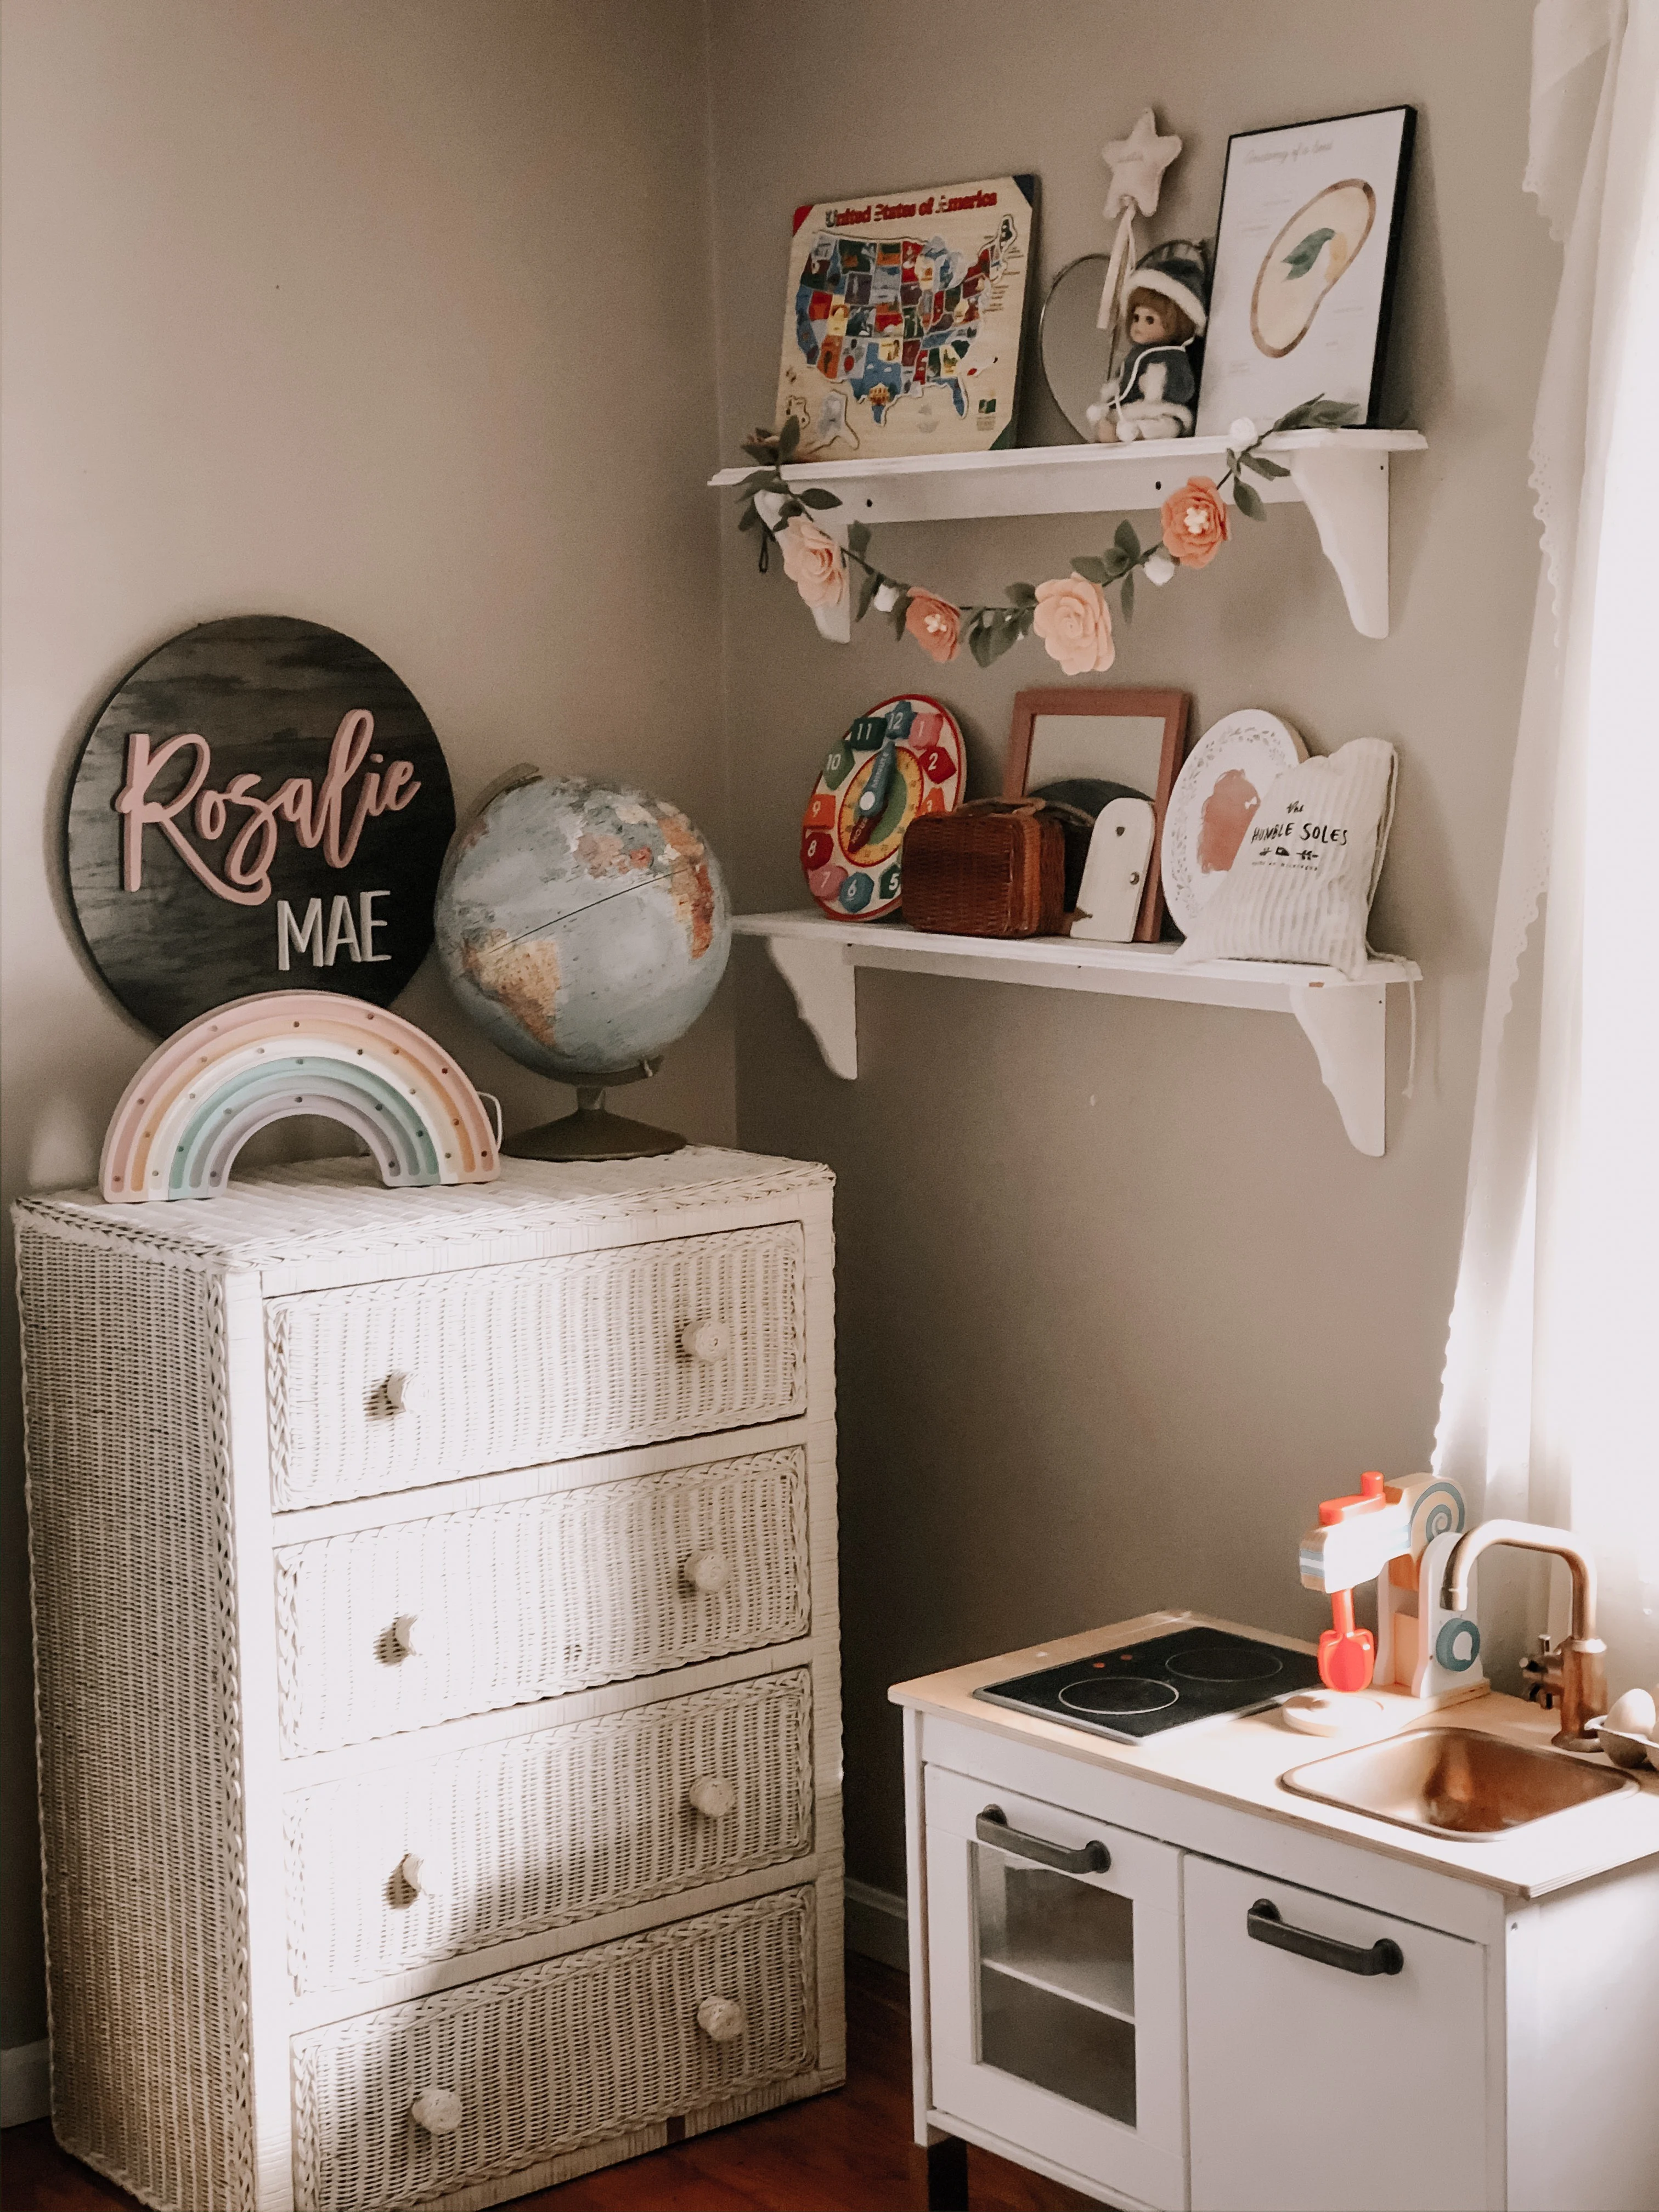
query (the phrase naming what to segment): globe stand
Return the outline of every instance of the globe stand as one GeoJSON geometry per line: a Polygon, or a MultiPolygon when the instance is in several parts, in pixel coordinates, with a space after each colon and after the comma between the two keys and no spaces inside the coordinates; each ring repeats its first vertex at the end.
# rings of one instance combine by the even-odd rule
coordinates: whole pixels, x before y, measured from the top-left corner
{"type": "Polygon", "coordinates": [[[623,1160],[663,1156],[683,1148],[688,1141],[683,1135],[611,1113],[603,1106],[606,1085],[647,1079],[656,1073],[660,1060],[609,1076],[605,1084],[576,1087],[577,1106],[575,1112],[509,1139],[500,1148],[506,1156],[560,1162],[623,1160]]]}

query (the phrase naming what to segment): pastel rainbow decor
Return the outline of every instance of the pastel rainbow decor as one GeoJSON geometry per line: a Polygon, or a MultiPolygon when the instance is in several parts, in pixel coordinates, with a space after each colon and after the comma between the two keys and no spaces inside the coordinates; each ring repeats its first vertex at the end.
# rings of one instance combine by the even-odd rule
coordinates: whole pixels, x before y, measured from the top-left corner
{"type": "Polygon", "coordinates": [[[319,1115],[340,1122],[363,1138],[388,1187],[488,1182],[500,1174],[497,1140],[480,1096],[452,1057],[422,1030],[396,1015],[352,997],[325,992],[282,991],[250,996],[216,1008],[176,1032],[149,1057],[131,1082],[108,1127],[100,1164],[101,1194],[111,1203],[210,1197],[226,1188],[235,1157],[250,1135],[272,1121],[298,1115],[319,1115]]]}

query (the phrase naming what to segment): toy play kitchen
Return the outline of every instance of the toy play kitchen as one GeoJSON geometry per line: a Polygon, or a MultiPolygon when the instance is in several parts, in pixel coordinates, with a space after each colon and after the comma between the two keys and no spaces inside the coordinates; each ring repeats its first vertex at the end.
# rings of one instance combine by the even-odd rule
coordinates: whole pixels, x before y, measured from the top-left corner
{"type": "Polygon", "coordinates": [[[915,2133],[928,2148],[930,2204],[967,2203],[966,2143],[978,2143],[1107,2203],[1206,2212],[1472,2212],[1474,2207],[1659,2208],[1659,2106],[1650,2091],[1659,2018],[1659,1757],[1648,1694],[1632,1691],[1607,1715],[1592,1565],[1568,1532],[1499,1520],[1470,1527],[1456,1486],[1424,1474],[1394,1482],[1368,1473],[1353,1493],[1327,1501],[1299,1547],[1301,1580],[1332,1600],[1333,1622],[1317,1646],[1188,1613],[1159,1613],[896,1686],[905,1724],[912,1992],[922,1993],[915,2044],[915,2133]],[[1572,1576],[1569,1634],[1525,1663],[1528,1701],[1493,1692],[1482,1671],[1477,1561],[1498,1544],[1558,1553],[1572,1576]],[[1376,1632],[1356,1622],[1355,1589],[1376,1583],[1376,1632]]]}

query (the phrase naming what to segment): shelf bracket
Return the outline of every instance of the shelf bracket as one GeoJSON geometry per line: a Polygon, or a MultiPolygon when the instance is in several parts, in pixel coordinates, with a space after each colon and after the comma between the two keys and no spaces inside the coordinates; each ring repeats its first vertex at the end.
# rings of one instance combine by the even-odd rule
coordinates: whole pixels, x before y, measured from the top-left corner
{"type": "Polygon", "coordinates": [[[1383,986],[1297,984],[1289,987],[1289,1008],[1315,1048],[1322,1079],[1337,1104],[1346,1136],[1356,1149],[1370,1158],[1382,1158],[1385,1151],[1386,1099],[1386,989],[1383,986]]]}
{"type": "Polygon", "coordinates": [[[1381,640],[1389,635],[1389,467],[1388,452],[1337,445],[1291,448],[1284,453],[1296,489],[1315,520],[1322,551],[1337,574],[1354,628],[1363,635],[1381,640]]]}
{"type": "Polygon", "coordinates": [[[848,1081],[857,1079],[856,970],[848,947],[836,942],[817,943],[791,937],[772,936],[766,940],[772,962],[792,991],[799,1017],[815,1038],[826,1066],[835,1075],[848,1081]]]}

